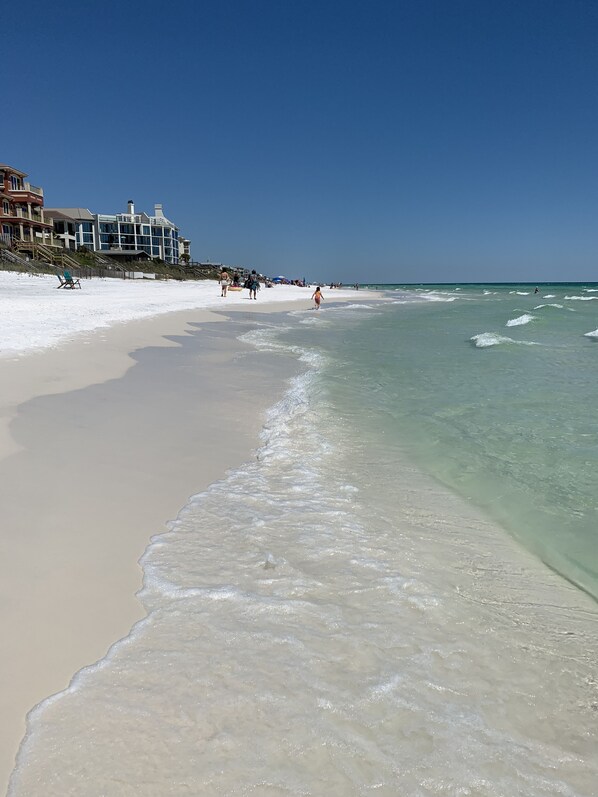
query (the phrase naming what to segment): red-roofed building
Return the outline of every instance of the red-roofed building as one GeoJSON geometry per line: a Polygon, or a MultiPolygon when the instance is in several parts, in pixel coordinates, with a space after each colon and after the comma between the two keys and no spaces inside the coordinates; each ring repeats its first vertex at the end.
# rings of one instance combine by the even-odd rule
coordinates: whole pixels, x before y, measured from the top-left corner
{"type": "Polygon", "coordinates": [[[45,220],[43,206],[43,189],[32,185],[25,180],[27,174],[5,164],[0,164],[0,239],[12,246],[24,242],[53,244],[53,228],[52,223],[45,220]]]}

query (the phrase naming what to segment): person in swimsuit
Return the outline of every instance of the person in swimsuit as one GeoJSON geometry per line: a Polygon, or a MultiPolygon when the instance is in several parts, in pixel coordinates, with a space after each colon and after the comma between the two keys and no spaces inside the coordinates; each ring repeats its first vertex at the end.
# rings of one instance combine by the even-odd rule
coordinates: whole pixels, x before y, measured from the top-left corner
{"type": "Polygon", "coordinates": [[[312,296],[313,301],[314,299],[315,305],[315,309],[319,310],[320,308],[320,304],[324,297],[322,296],[321,292],[321,288],[319,285],[314,292],[312,296]]]}

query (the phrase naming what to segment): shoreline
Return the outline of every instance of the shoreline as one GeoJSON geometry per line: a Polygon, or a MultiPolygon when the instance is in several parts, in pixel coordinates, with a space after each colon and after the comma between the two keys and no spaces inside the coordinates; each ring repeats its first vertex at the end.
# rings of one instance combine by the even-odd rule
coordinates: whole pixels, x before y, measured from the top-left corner
{"type": "Polygon", "coordinates": [[[260,353],[235,338],[252,316],[297,308],[297,301],[204,310],[171,312],[78,335],[74,342],[0,363],[7,385],[0,415],[0,477],[1,611],[8,655],[2,662],[0,783],[6,787],[25,728],[26,714],[41,701],[65,688],[79,670],[103,657],[111,645],[126,635],[144,613],[136,595],[141,586],[142,571],[138,562],[153,535],[163,532],[189,499],[247,459],[257,446],[263,412],[282,394],[287,380],[301,366],[277,355],[260,353]],[[251,356],[252,368],[240,368],[238,357],[251,356]]]}
{"type": "MultiPolygon", "coordinates": [[[[181,509],[190,510],[184,497],[158,530],[155,515],[140,516],[147,503],[156,504],[188,478],[194,485],[187,498],[212,485],[207,494],[219,496],[203,523],[190,524],[202,556],[190,565],[191,585],[220,584],[248,553],[238,549],[251,515],[227,512],[229,501],[253,495],[249,480],[242,491],[228,490],[227,470],[243,474],[262,424],[263,410],[285,392],[288,378],[303,367],[292,357],[257,350],[238,339],[242,331],[279,322],[263,307],[252,306],[250,312],[184,315],[182,327],[124,356],[125,375],[64,393],[43,395],[21,405],[11,428],[18,451],[10,458],[14,490],[25,475],[33,485],[44,484],[29,514],[48,543],[55,538],[74,561],[66,564],[48,544],[41,553],[25,539],[23,562],[34,575],[41,572],[54,605],[35,623],[43,630],[54,621],[49,641],[60,654],[72,656],[71,638],[76,638],[76,652],[104,631],[88,607],[95,605],[101,619],[115,623],[129,610],[134,620],[145,616],[129,584],[142,576],[133,544],[145,550],[151,536],[167,529],[181,509]],[[62,517],[93,518],[83,527],[61,526],[43,510],[61,487],[59,480],[46,485],[48,467],[78,463],[76,506],[62,507],[62,517]],[[48,423],[64,414],[73,422],[73,430],[48,429],[48,423]],[[93,480],[105,495],[90,494],[85,461],[93,465],[93,480]],[[208,539],[211,519],[222,511],[224,521],[208,539]],[[46,458],[38,451],[36,472],[32,448],[45,447],[46,458]],[[164,411],[175,407],[175,419],[164,411]]],[[[468,631],[446,653],[471,660],[471,683],[464,692],[450,658],[430,665],[431,683],[443,683],[468,709],[494,719],[497,709],[513,720],[515,731],[543,746],[553,739],[536,728],[536,712],[565,739],[563,751],[585,757],[591,737],[592,710],[590,680],[592,655],[589,643],[596,616],[574,588],[567,586],[467,500],[450,491],[396,452],[372,481],[359,479],[362,510],[376,504],[382,521],[374,548],[392,551],[399,535],[399,545],[390,561],[390,605],[395,603],[394,579],[405,597],[396,644],[436,651],[435,626],[441,616],[457,630],[465,620],[468,631]],[[484,698],[485,684],[509,682],[512,673],[515,687],[496,700],[484,698]],[[573,718],[562,715],[562,704],[568,702],[580,711],[579,733],[573,718]],[[533,706],[529,721],[519,715],[519,705],[533,706]],[[550,673],[551,662],[567,662],[562,673],[550,673]]],[[[19,794],[42,793],[47,772],[65,775],[55,793],[72,793],[68,785],[77,747],[79,775],[91,771],[92,747],[84,748],[85,724],[91,715],[102,740],[113,739],[109,722],[102,724],[110,692],[78,705],[76,679],[64,699],[76,701],[71,716],[53,708],[65,701],[48,701],[41,715],[32,714],[30,745],[22,746],[13,787],[19,794]],[[36,747],[45,735],[47,747],[36,747]]],[[[190,683],[208,683],[216,718],[226,702],[226,660],[212,669],[214,654],[226,637],[221,622],[208,623],[197,636],[193,619],[186,630],[198,639],[190,683]],[[216,634],[209,643],[209,625],[216,634]]],[[[277,555],[295,542],[293,523],[286,538],[274,523],[258,546],[277,555]]],[[[144,704],[153,686],[134,672],[135,706],[144,704]]],[[[326,582],[319,549],[308,570],[314,569],[316,593],[326,582]]],[[[401,662],[423,690],[417,661],[407,654],[401,662]]],[[[95,337],[82,343],[82,357],[110,347],[105,339],[97,349],[95,337]]],[[[120,777],[127,777],[138,756],[134,753],[128,761],[114,762],[120,777]]],[[[170,693],[161,709],[146,712],[149,719],[169,716],[170,693]]],[[[96,659],[124,649],[114,637],[96,659]]],[[[339,472],[350,473],[355,461],[349,448],[339,472]]],[[[28,498],[27,486],[13,499],[20,510],[28,498]]],[[[96,775],[113,777],[113,768],[106,760],[96,775]]],[[[350,648],[358,635],[360,622],[345,638],[350,648]]],[[[183,754],[171,771],[183,772],[188,755],[183,754]]],[[[160,658],[179,645],[155,646],[160,658]]],[[[305,556],[311,549],[299,540],[295,552],[305,556]]],[[[238,775],[244,779],[251,766],[241,760],[238,775]]],[[[363,585],[370,583],[368,560],[364,560],[363,585]]],[[[31,534],[31,523],[19,516],[23,533],[31,534]]],[[[46,649],[30,660],[48,664],[46,649]]],[[[175,673],[164,666],[158,684],[175,673]]],[[[348,525],[349,551],[353,551],[353,526],[348,525]]],[[[185,556],[170,564],[185,571],[185,556]]],[[[187,696],[185,670],[179,686],[187,696]]],[[[235,694],[229,706],[237,721],[235,694]]],[[[176,718],[170,729],[176,735],[180,725],[176,718]]],[[[309,616],[297,626],[310,628],[309,616]]],[[[132,335],[130,324],[119,330],[132,335]]],[[[327,495],[334,505],[335,489],[327,495]]],[[[262,655],[259,642],[253,655],[262,655]]],[[[337,528],[341,541],[346,530],[337,528]]]]}

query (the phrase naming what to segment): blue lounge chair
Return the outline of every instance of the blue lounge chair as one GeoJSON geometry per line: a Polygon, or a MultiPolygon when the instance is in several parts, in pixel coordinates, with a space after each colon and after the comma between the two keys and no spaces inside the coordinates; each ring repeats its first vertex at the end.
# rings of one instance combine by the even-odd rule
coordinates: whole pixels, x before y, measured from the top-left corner
{"type": "Polygon", "coordinates": [[[64,271],[64,278],[57,274],[60,284],[57,288],[73,289],[77,288],[81,289],[80,279],[76,278],[73,278],[69,271],[64,271]]]}

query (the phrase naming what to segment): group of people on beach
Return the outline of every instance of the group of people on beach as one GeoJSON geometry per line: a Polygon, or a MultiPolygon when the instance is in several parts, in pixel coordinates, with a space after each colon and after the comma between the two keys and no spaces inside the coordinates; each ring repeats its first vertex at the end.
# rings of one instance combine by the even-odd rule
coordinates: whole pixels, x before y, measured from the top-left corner
{"type": "MultiPolygon", "coordinates": [[[[247,288],[249,291],[249,298],[257,301],[257,292],[260,288],[260,283],[259,278],[255,269],[247,276],[242,286],[241,286],[238,272],[233,272],[232,279],[227,270],[223,269],[220,274],[221,297],[226,297],[230,286],[234,289],[247,288]]],[[[311,297],[314,302],[314,309],[319,310],[323,297],[320,286],[318,286],[311,297]]]]}
{"type": "Polygon", "coordinates": [[[229,286],[235,289],[245,288],[249,289],[249,298],[257,300],[257,292],[260,288],[260,281],[255,269],[247,276],[242,286],[241,286],[238,272],[234,272],[231,278],[227,271],[223,269],[220,275],[221,296],[226,297],[229,286]]]}

